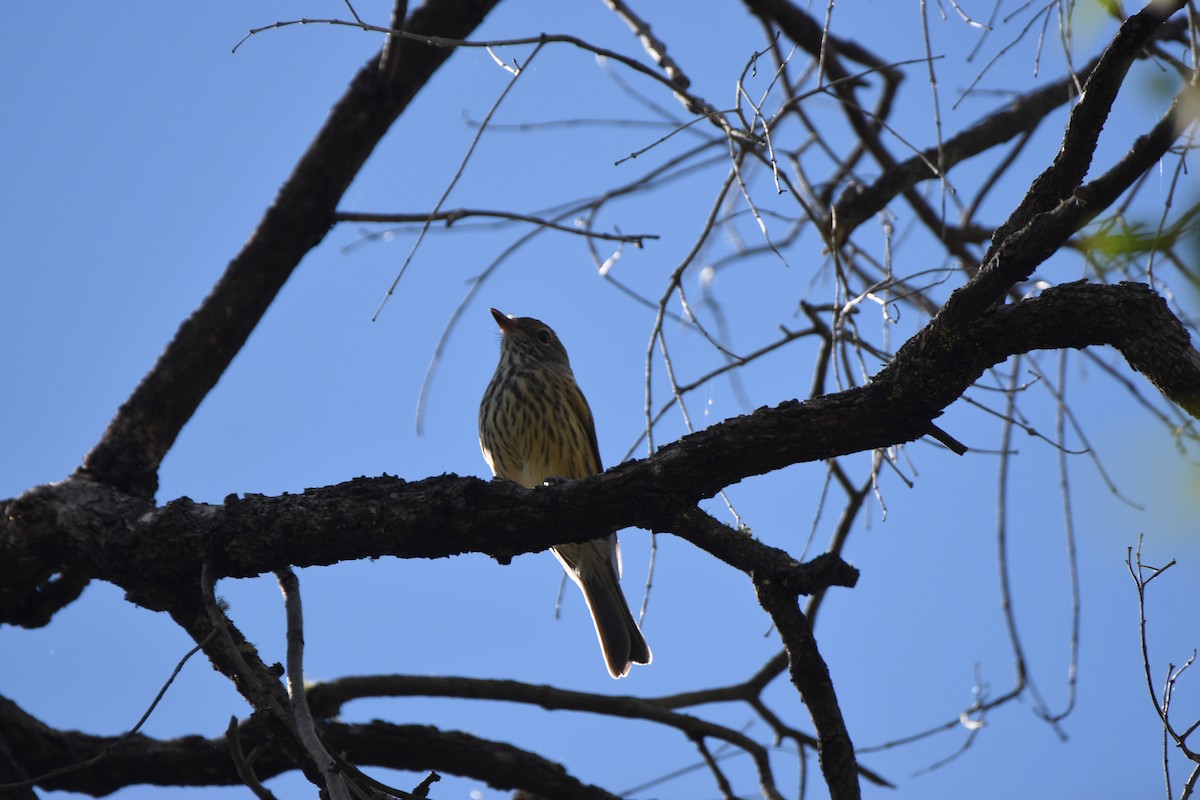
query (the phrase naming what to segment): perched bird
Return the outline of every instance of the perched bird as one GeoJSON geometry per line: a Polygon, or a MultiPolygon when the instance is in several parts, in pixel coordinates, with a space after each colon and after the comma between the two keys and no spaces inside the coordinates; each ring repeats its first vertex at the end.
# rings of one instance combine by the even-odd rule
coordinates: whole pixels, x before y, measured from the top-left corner
{"type": "MultiPolygon", "coordinates": [[[[579,479],[602,471],[592,413],[574,378],[565,348],[553,330],[538,320],[529,317],[511,318],[493,308],[491,312],[502,331],[500,359],[495,373],[482,398],[479,417],[479,431],[481,450],[494,475],[532,489],[552,479],[579,479]]],[[[615,534],[581,544],[561,544],[551,549],[573,581],[580,587],[593,621],[609,674],[614,678],[626,676],[632,663],[649,664],[652,656],[619,587],[620,559],[618,539],[615,534]]]]}

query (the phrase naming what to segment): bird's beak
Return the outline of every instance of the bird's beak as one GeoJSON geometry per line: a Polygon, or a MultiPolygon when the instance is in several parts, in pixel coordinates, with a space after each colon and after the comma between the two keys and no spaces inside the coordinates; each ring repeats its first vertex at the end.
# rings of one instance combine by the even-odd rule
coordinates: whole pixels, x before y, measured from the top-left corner
{"type": "Polygon", "coordinates": [[[505,334],[514,332],[518,329],[515,321],[511,318],[495,308],[491,308],[490,310],[498,325],[505,334]]]}

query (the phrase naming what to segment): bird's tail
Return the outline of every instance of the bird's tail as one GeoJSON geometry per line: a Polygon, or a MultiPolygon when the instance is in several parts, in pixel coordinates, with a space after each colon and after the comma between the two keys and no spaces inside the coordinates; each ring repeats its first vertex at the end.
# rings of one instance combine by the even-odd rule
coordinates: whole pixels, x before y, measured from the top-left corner
{"type": "Polygon", "coordinates": [[[651,664],[652,654],[631,612],[618,583],[617,567],[609,549],[609,542],[602,539],[580,545],[564,545],[554,548],[555,554],[582,591],[593,622],[608,671],[614,679],[627,675],[632,663],[651,664]]]}

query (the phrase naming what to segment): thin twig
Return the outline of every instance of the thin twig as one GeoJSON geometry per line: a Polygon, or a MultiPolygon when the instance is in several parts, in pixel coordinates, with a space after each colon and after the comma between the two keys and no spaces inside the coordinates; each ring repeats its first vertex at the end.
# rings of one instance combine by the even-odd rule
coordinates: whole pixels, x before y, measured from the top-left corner
{"type": "MultiPolygon", "coordinates": [[[[523,72],[523,68],[512,71],[511,77],[489,110],[471,142],[455,173],[430,213],[430,217],[425,221],[417,238],[371,319],[372,322],[376,321],[384,306],[394,292],[396,287],[414,258],[434,220],[434,215],[438,214],[442,206],[461,178],[491,118],[507,96],[523,72]]],[[[526,68],[530,64],[541,50],[542,45],[538,44],[525,61],[526,68]]]]}
{"type": "Polygon", "coordinates": [[[313,762],[325,778],[325,787],[332,800],[349,800],[350,793],[345,776],[320,739],[307,700],[303,671],[304,637],[303,613],[298,579],[290,568],[276,572],[286,611],[287,671],[287,681],[298,735],[313,762]]]}
{"type": "Polygon", "coordinates": [[[0,784],[0,791],[17,789],[39,784],[61,776],[91,767],[100,762],[115,750],[128,742],[142,727],[148,720],[188,660],[210,642],[217,632],[213,630],[201,641],[189,650],[179,661],[166,681],[160,688],[153,700],[134,726],[94,756],[83,761],[50,770],[36,777],[16,782],[0,784]]]}

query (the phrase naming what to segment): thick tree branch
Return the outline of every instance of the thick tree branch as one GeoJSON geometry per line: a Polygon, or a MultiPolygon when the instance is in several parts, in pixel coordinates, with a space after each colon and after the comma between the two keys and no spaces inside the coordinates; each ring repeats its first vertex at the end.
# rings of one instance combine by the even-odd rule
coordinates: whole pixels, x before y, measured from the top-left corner
{"type": "MultiPolygon", "coordinates": [[[[355,724],[324,722],[317,727],[328,746],[356,764],[422,772],[434,770],[475,778],[501,790],[523,789],[541,796],[577,800],[616,800],[610,793],[574,779],[559,765],[513,746],[462,733],[417,725],[394,725],[378,722],[355,724]]],[[[102,797],[130,785],[188,786],[241,785],[225,736],[209,739],[197,735],[164,741],[136,734],[94,767],[73,772],[37,784],[43,789],[72,791],[102,797]]],[[[93,736],[76,731],[59,731],[51,728],[0,696],[0,727],[28,774],[34,776],[87,759],[116,741],[118,737],[93,736]]],[[[238,739],[246,750],[262,745],[263,749],[253,765],[257,776],[263,780],[296,768],[291,759],[273,744],[266,727],[253,718],[239,726],[238,739]]]]}
{"type": "MultiPolygon", "coordinates": [[[[587,479],[531,491],[509,484],[446,476],[410,483],[392,477],[366,478],[297,495],[231,497],[221,506],[197,504],[184,498],[158,508],[106,486],[78,478],[37,488],[0,505],[0,613],[7,622],[23,620],[23,609],[49,575],[68,569],[120,584],[147,608],[167,608],[182,581],[194,582],[206,556],[218,577],[255,575],[286,566],[307,566],[383,556],[437,558],[470,551],[489,554],[501,561],[566,540],[582,541],[628,526],[667,531],[678,510],[743,479],[795,464],[912,441],[987,368],[1016,353],[1039,349],[1111,344],[1173,401],[1193,415],[1200,415],[1200,359],[1185,330],[1160,297],[1141,284],[1110,286],[1072,284],[1047,290],[1041,297],[990,311],[972,326],[939,336],[943,348],[935,352],[907,346],[869,385],[802,403],[791,401],[719,423],[665,447],[651,459],[629,462],[587,479]],[[1020,314],[1020,325],[1000,325],[1010,315],[1020,314]]],[[[788,557],[747,537],[733,535],[694,542],[739,569],[788,557]]],[[[791,589],[800,593],[845,581],[817,562],[798,571],[791,589]]]]}
{"type": "Polygon", "coordinates": [[[1169,399],[1194,417],[1200,418],[1200,352],[1193,348],[1189,332],[1171,312],[1163,299],[1143,284],[1123,283],[1116,286],[1104,286],[1078,281],[1045,291],[1040,296],[1014,304],[994,307],[980,320],[978,333],[999,348],[1017,353],[1031,340],[1041,342],[1039,349],[1081,348],[1106,344],[1120,351],[1132,368],[1141,373],[1169,399]]]}
{"type": "MultiPolygon", "coordinates": [[[[1061,149],[1053,164],[1038,179],[1008,220],[996,230],[992,246],[974,277],[951,295],[934,319],[903,346],[891,364],[875,380],[884,379],[912,357],[924,365],[920,372],[931,377],[958,366],[964,334],[995,304],[1063,246],[1070,237],[1114,202],[1175,144],[1181,132],[1200,116],[1200,104],[1191,101],[1197,90],[1186,84],[1164,116],[1148,134],[1138,138],[1124,158],[1089,184],[1078,186],[1091,162],[1100,131],[1130,64],[1182,2],[1174,0],[1169,3],[1153,3],[1125,22],[1089,77],[1083,96],[1074,109],[1061,149]]],[[[1187,385],[1174,386],[1170,381],[1177,373],[1156,359],[1147,368],[1162,371],[1168,382],[1154,382],[1184,408],[1195,415],[1194,399],[1187,385]]],[[[938,409],[954,399],[948,398],[934,401],[938,409]]],[[[1192,350],[1189,343],[1186,353],[1178,354],[1190,362],[1192,350]]],[[[1144,341],[1154,341],[1148,332],[1144,341]]],[[[1151,312],[1157,321],[1162,315],[1151,312]]]]}
{"type": "Polygon", "coordinates": [[[760,604],[769,614],[785,645],[791,679],[803,698],[818,732],[819,745],[818,750],[821,769],[833,800],[853,800],[860,797],[857,761],[827,667],[820,655],[809,623],[799,608],[794,595],[768,578],[756,577],[754,583],[760,604]]]}
{"type": "MultiPolygon", "coordinates": [[[[178,600],[180,587],[196,583],[203,563],[209,561],[215,577],[246,577],[291,565],[310,566],[388,555],[409,558],[433,558],[482,551],[505,563],[517,554],[543,550],[561,541],[585,541],[629,524],[660,529],[669,516],[660,481],[640,488],[654,466],[635,461],[604,475],[563,486],[530,491],[509,483],[445,476],[409,483],[390,477],[361,479],[296,495],[231,497],[221,506],[197,504],[185,498],[155,510],[93,481],[74,479],[36,489],[4,505],[5,519],[0,524],[0,560],[9,557],[0,573],[0,608],[21,619],[21,596],[36,592],[39,577],[64,562],[127,589],[133,601],[152,609],[170,609],[178,600]],[[543,521],[524,530],[509,523],[506,513],[543,521]],[[545,525],[553,519],[572,521],[559,531],[545,525]],[[606,509],[598,515],[584,510],[593,504],[606,509]]],[[[743,537],[706,543],[718,557],[735,564],[771,563],[796,570],[790,586],[809,593],[832,582],[852,582],[854,573],[823,559],[810,568],[795,564],[784,552],[743,537]]],[[[675,486],[690,479],[683,473],[666,485],[675,486]]]]}
{"type": "MultiPolygon", "coordinates": [[[[1000,229],[978,272],[868,385],[802,403],[792,401],[720,423],[602,475],[540,490],[447,475],[411,483],[387,476],[276,497],[230,496],[223,504],[153,503],[159,463],[185,423],[231,361],[302,257],[326,235],[341,196],[383,134],[452,50],[405,39],[406,33],[461,37],[474,28],[497,0],[430,0],[405,21],[406,2],[397,0],[389,37],[382,53],[361,70],[240,254],[124,405],[74,477],[0,503],[0,622],[43,626],[94,577],[122,586],[132,602],[168,612],[257,711],[229,740],[194,737],[166,743],[131,735],[96,769],[85,769],[38,784],[102,794],[133,783],[241,783],[229,743],[266,747],[252,768],[257,779],[300,768],[312,777],[345,771],[329,762],[324,745],[356,762],[413,770],[439,769],[548,797],[609,798],[605,791],[579,783],[545,759],[503,744],[417,726],[339,724],[328,719],[349,693],[419,693],[495,698],[651,720],[689,735],[716,769],[705,740],[715,738],[742,748],[756,763],[763,796],[777,797],[766,748],[733,730],[675,711],[682,698],[605,698],[509,682],[403,678],[349,679],[312,694],[319,713],[305,751],[276,665],[266,665],[219,607],[211,590],[216,579],[386,555],[424,559],[478,551],[505,562],[517,554],[590,539],[628,525],[677,535],[747,575],[784,644],[784,653],[750,680],[725,692],[752,705],[781,737],[790,735],[762,704],[758,693],[785,667],[813,717],[824,777],[834,798],[857,798],[859,770],[830,676],[796,597],[856,583],[858,572],[832,553],[805,563],[714,520],[696,504],[748,477],[789,466],[914,440],[988,368],[1019,352],[1110,344],[1178,406],[1200,418],[1200,353],[1161,297],[1142,284],[1066,284],[1022,300],[1014,289],[1095,216],[1110,206],[1167,153],[1197,114],[1193,88],[1185,89],[1169,112],[1114,166],[1085,185],[1099,135],[1130,66],[1184,2],[1156,2],[1125,22],[1105,53],[1082,71],[1087,89],[1074,109],[1059,154],[1000,229]]],[[[917,158],[898,165],[880,136],[901,76],[851,41],[834,38],[809,16],[783,0],[743,0],[759,18],[781,26],[821,63],[859,140],[850,157],[837,158],[838,186],[866,151],[884,167],[884,177],[856,198],[844,194],[833,220],[848,231],[899,193],[932,230],[942,222],[912,186],[1032,127],[1069,96],[1067,82],[1029,94],[1023,106],[1000,112],[917,158]],[[862,84],[840,65],[839,54],[879,68],[885,81],[873,117],[859,106],[862,84]]],[[[85,759],[115,740],[52,730],[0,697],[0,784],[85,759]]],[[[614,1],[667,74],[682,75],[633,12],[614,1]]],[[[290,645],[300,643],[299,605],[293,603],[290,645]]],[[[289,676],[301,687],[296,649],[289,676]]],[[[670,78],[682,93],[687,79],[670,78]]]]}
{"type": "MultiPolygon", "coordinates": [[[[797,604],[797,594],[790,585],[790,571],[756,565],[745,571],[752,579],[760,603],[770,616],[787,654],[792,681],[808,708],[817,732],[820,766],[833,800],[854,800],[860,796],[857,762],[828,669],[818,649],[809,624],[797,604]]],[[[734,532],[694,507],[676,515],[672,529],[687,532],[691,537],[726,538],[734,532]]]]}
{"type": "MultiPolygon", "coordinates": [[[[1180,133],[1200,117],[1200,104],[1195,103],[1196,87],[1188,85],[1181,90],[1166,113],[1150,131],[1136,140],[1123,158],[1096,179],[1074,189],[1071,195],[1049,210],[1033,215],[1023,227],[1015,229],[1007,222],[998,230],[991,249],[975,278],[952,294],[933,323],[905,346],[920,347],[925,333],[952,334],[962,325],[969,325],[1016,284],[1027,279],[1035,269],[1056,253],[1076,233],[1113,203],[1149,169],[1165,155],[1178,139],[1180,133]]],[[[1019,207],[1009,221],[1026,216],[1027,209],[1019,207]]],[[[1080,156],[1091,158],[1089,153],[1080,156]]]]}
{"type": "Polygon", "coordinates": [[[1185,0],[1152,0],[1143,9],[1126,20],[1095,66],[1084,86],[1084,93],[1072,110],[1060,149],[1053,162],[1031,185],[1025,197],[1011,216],[996,232],[992,250],[984,260],[986,264],[1009,235],[1023,227],[1038,214],[1051,210],[1071,194],[1087,174],[1099,137],[1130,66],[1133,62],[1155,38],[1166,21],[1186,5],[1185,0]]]}
{"type": "MultiPolygon", "coordinates": [[[[303,256],[322,240],[333,223],[338,202],[388,128],[453,50],[410,42],[401,47],[388,45],[391,68],[381,72],[378,55],[359,71],[245,245],[199,308],[184,322],[155,365],[121,407],[95,448],[85,458],[80,474],[114,485],[128,494],[150,498],[156,490],[158,466],[186,422],[229,365],[303,256]]],[[[410,33],[458,39],[472,31],[499,0],[432,0],[414,11],[404,28],[410,33]]]]}

